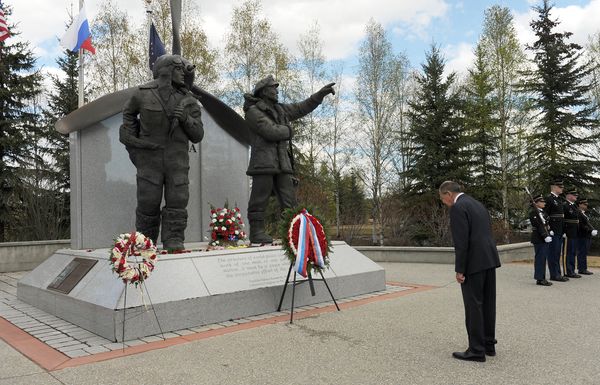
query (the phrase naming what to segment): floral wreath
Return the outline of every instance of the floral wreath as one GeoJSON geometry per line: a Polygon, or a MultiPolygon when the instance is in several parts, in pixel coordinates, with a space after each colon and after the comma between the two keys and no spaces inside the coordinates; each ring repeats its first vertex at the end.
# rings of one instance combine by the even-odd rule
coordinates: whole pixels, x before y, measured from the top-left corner
{"type": "Polygon", "coordinates": [[[329,253],[331,248],[331,244],[326,233],[326,226],[323,226],[321,220],[317,216],[310,214],[306,208],[300,209],[287,209],[284,214],[280,228],[280,237],[284,240],[282,246],[286,255],[291,263],[295,263],[295,270],[305,278],[310,270],[320,272],[329,266],[329,253]]]}
{"type": "Polygon", "coordinates": [[[122,279],[124,283],[131,283],[137,285],[146,280],[154,269],[157,261],[157,249],[152,240],[146,237],[141,233],[121,233],[116,239],[110,255],[110,261],[112,269],[122,279]],[[142,261],[138,263],[129,263],[126,258],[132,255],[141,257],[142,261]]]}

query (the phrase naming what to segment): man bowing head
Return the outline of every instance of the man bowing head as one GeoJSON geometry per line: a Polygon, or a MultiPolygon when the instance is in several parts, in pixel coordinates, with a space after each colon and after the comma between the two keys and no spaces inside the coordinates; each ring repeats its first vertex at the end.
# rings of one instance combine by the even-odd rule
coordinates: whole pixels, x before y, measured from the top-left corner
{"type": "Polygon", "coordinates": [[[478,201],[462,192],[459,184],[452,181],[444,181],[439,188],[439,196],[443,203],[450,208],[450,224],[455,252],[455,269],[457,282],[461,285],[469,344],[468,349],[464,352],[454,352],[453,357],[463,360],[485,362],[487,356],[492,356],[496,355],[495,348],[496,287],[496,278],[495,269],[501,266],[495,242],[492,235],[490,215],[485,207],[478,201]]]}

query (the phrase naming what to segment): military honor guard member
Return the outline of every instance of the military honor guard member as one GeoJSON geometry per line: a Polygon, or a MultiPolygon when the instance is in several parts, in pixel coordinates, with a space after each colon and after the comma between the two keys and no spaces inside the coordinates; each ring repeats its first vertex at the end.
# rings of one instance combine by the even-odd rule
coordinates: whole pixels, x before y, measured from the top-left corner
{"type": "Polygon", "coordinates": [[[544,211],[546,203],[542,195],[541,194],[532,198],[532,207],[529,213],[529,219],[532,225],[531,243],[534,245],[535,254],[534,261],[534,277],[537,285],[548,286],[552,286],[551,282],[547,281],[545,276],[546,266],[550,250],[550,245],[552,241],[549,228],[549,220],[548,216],[544,211]]]}
{"type": "Polygon", "coordinates": [[[566,272],[565,276],[571,278],[581,278],[581,275],[575,273],[575,263],[577,242],[578,236],[579,218],[578,214],[579,210],[575,203],[577,199],[577,190],[571,189],[565,192],[566,201],[564,204],[564,231],[566,236],[565,240],[566,242],[566,258],[565,262],[566,268],[566,272]]]}
{"type": "Polygon", "coordinates": [[[450,208],[450,225],[455,251],[455,264],[456,280],[460,284],[464,303],[466,327],[468,336],[469,346],[465,352],[454,352],[453,357],[461,360],[485,362],[486,356],[496,356],[495,348],[496,294],[496,268],[500,267],[500,261],[491,228],[491,220],[488,210],[478,201],[462,192],[459,184],[452,181],[445,181],[439,188],[439,196],[443,203],[450,208]]]}
{"type": "Polygon", "coordinates": [[[563,239],[564,213],[563,200],[561,197],[564,187],[562,180],[557,179],[552,181],[550,185],[551,191],[549,195],[545,198],[546,204],[545,211],[549,218],[550,234],[552,237],[548,259],[548,265],[550,276],[550,280],[562,282],[568,281],[569,279],[561,275],[560,258],[563,239]]]}
{"type": "Polygon", "coordinates": [[[579,221],[578,228],[577,251],[577,265],[578,273],[584,275],[592,275],[593,273],[587,269],[587,257],[591,244],[591,240],[592,236],[596,236],[598,232],[591,224],[587,214],[588,208],[588,200],[580,197],[577,202],[579,210],[578,214],[579,221]]]}

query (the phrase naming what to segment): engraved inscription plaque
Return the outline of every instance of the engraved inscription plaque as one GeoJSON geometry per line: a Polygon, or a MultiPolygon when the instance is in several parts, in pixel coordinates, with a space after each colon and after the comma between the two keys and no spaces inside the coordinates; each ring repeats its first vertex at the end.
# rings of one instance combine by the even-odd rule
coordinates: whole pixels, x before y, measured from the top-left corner
{"type": "Polygon", "coordinates": [[[281,250],[277,250],[272,252],[266,252],[224,255],[216,257],[200,258],[195,262],[199,271],[203,272],[202,277],[210,294],[219,294],[254,289],[264,287],[283,285],[290,263],[281,250]]]}
{"type": "Polygon", "coordinates": [[[91,269],[97,262],[97,260],[82,258],[74,258],[58,275],[47,288],[47,289],[67,294],[74,288],[77,284],[91,269]]]}

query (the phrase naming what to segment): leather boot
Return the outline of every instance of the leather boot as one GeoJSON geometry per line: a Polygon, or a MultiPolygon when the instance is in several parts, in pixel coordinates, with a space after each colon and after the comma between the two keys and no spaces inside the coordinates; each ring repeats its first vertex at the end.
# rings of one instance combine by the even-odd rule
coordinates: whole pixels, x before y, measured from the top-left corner
{"type": "Polygon", "coordinates": [[[263,244],[272,243],[273,241],[272,237],[265,233],[264,224],[264,212],[254,212],[252,213],[248,213],[248,216],[250,228],[250,242],[257,244],[263,244]]]}
{"type": "Polygon", "coordinates": [[[136,231],[151,239],[155,245],[157,241],[159,232],[160,222],[160,215],[150,216],[141,213],[138,208],[136,211],[136,231]]]}
{"type": "Polygon", "coordinates": [[[163,208],[162,213],[162,226],[161,237],[163,248],[169,251],[184,250],[184,240],[185,238],[184,233],[187,226],[187,209],[179,209],[163,208]]]}

